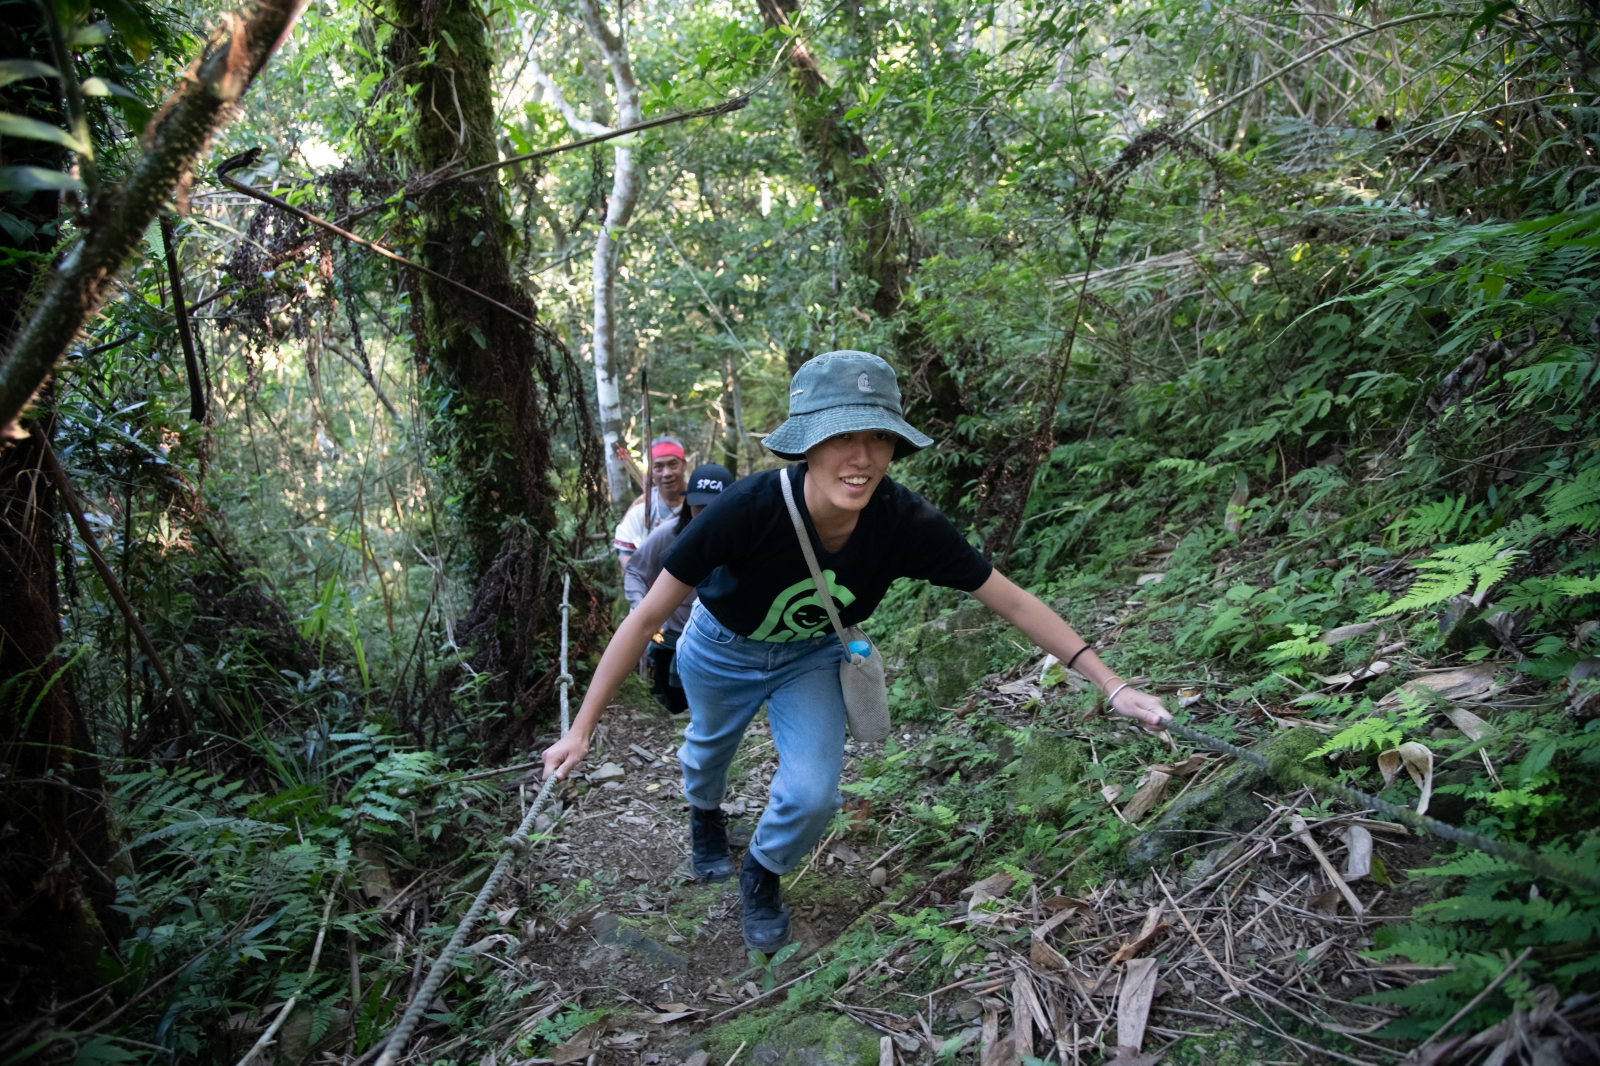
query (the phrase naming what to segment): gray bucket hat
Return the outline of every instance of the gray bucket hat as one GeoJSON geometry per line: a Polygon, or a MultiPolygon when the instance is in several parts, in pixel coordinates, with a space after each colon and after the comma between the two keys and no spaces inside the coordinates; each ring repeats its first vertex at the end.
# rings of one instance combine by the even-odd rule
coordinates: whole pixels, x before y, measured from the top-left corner
{"type": "Polygon", "coordinates": [[[932,439],[908,424],[903,417],[900,393],[894,371],[887,362],[872,354],[848,349],[821,354],[803,364],[791,381],[789,418],[763,440],[764,446],[783,459],[801,460],[808,449],[831,437],[844,433],[877,430],[891,433],[898,437],[893,458],[903,458],[933,443],[932,439]]]}

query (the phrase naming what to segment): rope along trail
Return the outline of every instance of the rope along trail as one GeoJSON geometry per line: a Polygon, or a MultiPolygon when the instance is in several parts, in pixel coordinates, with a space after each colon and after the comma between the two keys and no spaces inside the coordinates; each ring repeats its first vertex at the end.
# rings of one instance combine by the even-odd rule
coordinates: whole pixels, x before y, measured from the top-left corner
{"type": "Polygon", "coordinates": [[[1348,803],[1375,810],[1418,831],[1429,833],[1475,849],[1526,869],[1579,888],[1600,892],[1600,874],[1587,870],[1564,858],[1540,853],[1519,844],[1491,839],[1476,832],[1446,823],[1331,780],[1308,770],[1289,757],[1271,761],[1252,751],[1208,735],[1176,720],[1164,724],[1170,731],[1196,743],[1272,772],[1283,772],[1308,788],[1333,794],[1348,803]]]}
{"type": "MultiPolygon", "coordinates": [[[[414,1033],[425,1011],[431,1004],[471,933],[481,919],[513,863],[527,854],[529,837],[537,818],[548,802],[558,781],[554,774],[546,777],[540,790],[514,833],[505,839],[501,856],[419,990],[413,997],[404,1014],[385,1045],[375,1066],[394,1066],[414,1033]]],[[[562,735],[569,728],[568,715],[569,686],[574,682],[568,671],[568,625],[570,577],[569,573],[564,576],[561,623],[559,694],[562,735]]]]}

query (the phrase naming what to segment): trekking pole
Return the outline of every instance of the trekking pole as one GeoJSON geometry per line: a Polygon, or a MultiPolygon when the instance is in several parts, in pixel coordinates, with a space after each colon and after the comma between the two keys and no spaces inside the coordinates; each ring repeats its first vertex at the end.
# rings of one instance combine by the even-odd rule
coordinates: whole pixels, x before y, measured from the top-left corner
{"type": "Polygon", "coordinates": [[[1270,760],[1255,752],[1208,735],[1188,725],[1173,720],[1163,723],[1166,729],[1198,744],[1236,758],[1273,773],[1281,773],[1312,789],[1329,793],[1360,808],[1370,808],[1415,830],[1428,833],[1480,851],[1525,869],[1588,891],[1600,892],[1600,873],[1583,869],[1568,859],[1536,852],[1522,845],[1490,838],[1476,832],[1446,823],[1324,777],[1306,769],[1290,756],[1270,760]]]}
{"type": "MultiPolygon", "coordinates": [[[[545,778],[543,785],[514,833],[505,839],[500,858],[424,981],[420,990],[416,992],[398,1024],[389,1037],[375,1066],[394,1066],[414,1034],[425,1010],[430,1006],[464,946],[468,937],[481,919],[513,862],[525,856],[529,848],[529,837],[537,819],[553,794],[558,778],[552,774],[545,778]]],[[[560,660],[562,673],[559,677],[563,736],[569,727],[567,719],[567,690],[573,679],[567,672],[567,615],[570,572],[564,579],[560,660]]]]}
{"type": "Polygon", "coordinates": [[[563,589],[563,599],[561,605],[561,633],[558,683],[559,687],[559,712],[560,732],[564,736],[569,728],[569,687],[574,680],[568,669],[568,632],[570,605],[569,601],[570,585],[570,571],[564,574],[563,589]]]}
{"type": "Polygon", "coordinates": [[[643,397],[643,464],[645,476],[644,481],[644,522],[647,535],[653,528],[653,514],[651,494],[653,481],[652,428],[651,430],[650,397],[648,382],[648,367],[641,367],[641,385],[643,397]]]}

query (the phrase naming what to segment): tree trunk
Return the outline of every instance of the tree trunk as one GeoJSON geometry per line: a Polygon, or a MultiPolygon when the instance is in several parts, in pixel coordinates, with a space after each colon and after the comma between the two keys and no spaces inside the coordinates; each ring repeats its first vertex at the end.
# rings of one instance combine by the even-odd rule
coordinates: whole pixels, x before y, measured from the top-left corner
{"type": "MultiPolygon", "coordinates": [[[[586,491],[598,467],[582,384],[558,339],[432,277],[416,278],[423,311],[418,343],[421,378],[448,414],[435,422],[436,440],[452,461],[464,546],[476,584],[474,604],[457,632],[458,640],[479,642],[472,659],[473,671],[493,677],[482,697],[513,709],[511,724],[494,739],[502,746],[541,729],[545,718],[535,705],[550,679],[538,673],[540,630],[553,589],[559,589],[559,548],[549,540],[558,523],[549,431],[572,409],[586,491]]],[[[405,31],[395,35],[389,62],[415,99],[412,163],[422,173],[497,161],[491,49],[482,16],[470,0],[392,0],[393,18],[405,31]]],[[[420,263],[530,317],[538,313],[531,299],[512,279],[507,251],[512,228],[496,170],[440,184],[420,198],[417,231],[420,263]]],[[[426,702],[437,726],[453,712],[451,678],[444,677],[426,702]]]]}
{"type": "MultiPolygon", "coordinates": [[[[828,208],[840,215],[851,271],[872,284],[871,311],[888,320],[901,311],[914,255],[914,234],[861,134],[844,119],[848,103],[823,77],[802,36],[786,36],[789,90],[801,146],[814,171],[816,183],[828,208]]],[[[962,389],[941,352],[927,344],[921,325],[911,316],[895,330],[892,352],[882,353],[899,370],[907,418],[939,441],[953,438],[959,416],[967,411],[962,389]]],[[[982,467],[963,463],[948,470],[942,488],[932,483],[926,487],[941,508],[954,515],[967,483],[982,467]]],[[[769,28],[790,29],[799,9],[798,0],[756,0],[769,28]]],[[[790,349],[785,352],[792,372],[813,353],[790,349]]]]}
{"type": "MultiPolygon", "coordinates": [[[[620,257],[619,236],[628,225],[639,196],[639,183],[631,147],[619,146],[614,151],[614,177],[606,215],[593,252],[593,324],[592,343],[601,431],[607,454],[607,476],[613,504],[622,503],[631,494],[626,469],[617,454],[623,422],[616,363],[616,304],[615,285],[620,257]]],[[[638,90],[623,41],[606,23],[594,0],[579,0],[578,6],[588,32],[608,64],[617,94],[618,126],[630,126],[642,121],[638,90]]]]}
{"type": "Polygon", "coordinates": [[[183,176],[191,172],[199,154],[292,27],[299,10],[298,0],[256,0],[212,34],[201,57],[153,120],[145,138],[149,145],[120,187],[95,197],[81,241],[53,268],[37,308],[0,363],[0,433],[10,426],[46,379],[88,317],[101,305],[124,262],[137,251],[146,231],[183,176]]]}
{"type": "Polygon", "coordinates": [[[66,663],[56,651],[62,637],[53,534],[56,524],[56,492],[40,466],[46,428],[32,420],[24,424],[30,436],[0,450],[0,624],[0,733],[7,788],[0,789],[0,820],[7,832],[0,867],[0,998],[17,1019],[29,1017],[55,999],[72,999],[96,987],[94,963],[107,943],[97,911],[110,917],[116,889],[104,871],[111,853],[99,766],[66,663]]]}
{"type": "MultiPolygon", "coordinates": [[[[846,105],[839,92],[830,87],[800,36],[788,37],[788,85],[802,147],[816,174],[817,185],[827,207],[842,214],[848,258],[853,272],[873,285],[869,308],[881,318],[892,318],[899,309],[905,292],[912,253],[912,231],[889,191],[883,172],[874,162],[862,134],[844,120],[846,105]]],[[[757,0],[764,19],[771,29],[789,29],[799,11],[798,0],[757,0]]]]}

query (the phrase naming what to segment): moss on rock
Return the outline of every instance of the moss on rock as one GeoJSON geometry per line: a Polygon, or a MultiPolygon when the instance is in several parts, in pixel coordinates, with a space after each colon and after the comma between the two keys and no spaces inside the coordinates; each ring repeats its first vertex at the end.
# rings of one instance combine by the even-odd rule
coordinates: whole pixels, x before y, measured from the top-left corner
{"type": "Polygon", "coordinates": [[[1090,762],[1084,744],[1069,737],[1044,735],[1036,731],[1022,750],[1012,794],[1013,801],[1020,806],[1026,806],[1035,816],[1054,817],[1064,812],[1065,804],[1083,778],[1090,762]]]}
{"type": "Polygon", "coordinates": [[[1206,829],[1236,832],[1251,829],[1265,817],[1261,801],[1252,794],[1270,783],[1289,788],[1300,783],[1288,772],[1290,767],[1303,766],[1303,758],[1319,745],[1322,737],[1314,729],[1294,728],[1276,733],[1253,749],[1275,767],[1269,772],[1248,763],[1238,762],[1219,778],[1184,795],[1146,831],[1130,842],[1124,853],[1129,870],[1139,876],[1166,862],[1176,850],[1197,843],[1193,831],[1206,829]]]}
{"type": "Polygon", "coordinates": [[[698,1043],[713,1052],[712,1059],[728,1057],[741,1042],[750,1045],[743,1058],[755,1066],[872,1066],[879,1061],[879,1034],[843,1015],[829,1013],[806,1013],[781,1021],[769,1015],[735,1019],[702,1035],[698,1043]]]}
{"type": "Polygon", "coordinates": [[[987,674],[1017,658],[1017,648],[1028,649],[1028,640],[986,608],[974,603],[931,621],[902,631],[889,645],[886,658],[891,674],[915,676],[924,695],[937,707],[947,709],[958,707],[987,674]]]}

